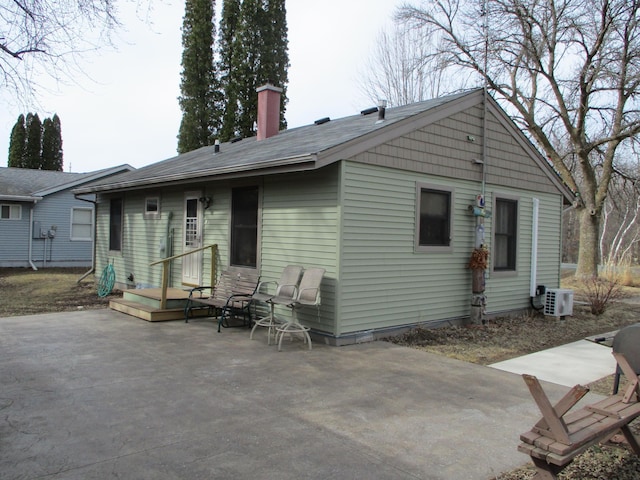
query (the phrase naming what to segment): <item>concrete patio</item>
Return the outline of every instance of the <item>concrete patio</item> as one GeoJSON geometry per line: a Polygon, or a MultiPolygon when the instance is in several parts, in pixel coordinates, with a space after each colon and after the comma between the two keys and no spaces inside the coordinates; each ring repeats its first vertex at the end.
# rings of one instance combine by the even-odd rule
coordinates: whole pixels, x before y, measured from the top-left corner
{"type": "MultiPolygon", "coordinates": [[[[516,451],[519,433],[529,429],[540,415],[520,375],[380,342],[340,347],[315,344],[311,352],[299,341],[284,344],[282,353],[267,345],[265,330],[251,342],[248,329],[226,329],[217,334],[214,322],[202,320],[150,323],[110,310],[93,310],[0,319],[0,469],[2,480],[46,477],[50,479],[200,479],[487,479],[528,462],[528,457],[516,451]]],[[[555,401],[569,388],[549,383],[544,388],[555,401]]]]}

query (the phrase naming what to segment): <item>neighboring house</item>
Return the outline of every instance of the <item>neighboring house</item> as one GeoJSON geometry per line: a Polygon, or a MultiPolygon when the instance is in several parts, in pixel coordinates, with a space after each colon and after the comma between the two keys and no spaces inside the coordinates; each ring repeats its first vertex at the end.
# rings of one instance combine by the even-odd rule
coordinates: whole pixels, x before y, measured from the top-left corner
{"type": "MultiPolygon", "coordinates": [[[[471,274],[466,267],[476,240],[478,218],[472,211],[482,193],[491,216],[484,219],[485,242],[492,254],[486,280],[487,314],[524,310],[530,306],[532,283],[556,289],[560,282],[561,220],[563,205],[573,197],[553,170],[491,96],[485,104],[482,89],[395,108],[363,110],[362,114],[336,120],[322,119],[308,126],[277,132],[278,89],[263,86],[259,91],[258,137],[203,148],[76,190],[83,194],[97,194],[97,272],[110,261],[115,265],[117,286],[127,286],[127,277],[146,286],[160,286],[162,269],[149,263],[208,244],[218,244],[217,266],[257,269],[263,280],[276,280],[286,264],[325,267],[320,314],[311,309],[301,311],[300,319],[331,344],[342,344],[380,336],[396,328],[419,324],[436,324],[470,318],[471,274]]],[[[210,284],[207,255],[196,254],[173,261],[169,286],[210,284]]]]}
{"type": "Polygon", "coordinates": [[[69,173],[54,171],[0,167],[0,267],[30,267],[34,269],[45,267],[87,267],[92,266],[94,226],[94,202],[75,199],[72,189],[92,181],[106,178],[112,175],[132,170],[131,166],[125,165],[89,173],[69,173]]]}

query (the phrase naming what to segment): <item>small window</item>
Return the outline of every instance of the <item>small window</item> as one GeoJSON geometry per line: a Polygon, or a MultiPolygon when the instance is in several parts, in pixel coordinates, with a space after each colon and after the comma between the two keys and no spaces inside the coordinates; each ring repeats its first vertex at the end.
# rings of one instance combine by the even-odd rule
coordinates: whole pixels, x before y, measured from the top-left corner
{"type": "Polygon", "coordinates": [[[494,221],[494,245],[493,249],[494,271],[516,271],[517,231],[517,221],[518,201],[513,199],[496,198],[495,204],[494,221]]]}
{"type": "Polygon", "coordinates": [[[160,202],[159,197],[147,197],[145,200],[145,209],[144,214],[145,218],[158,218],[160,211],[160,202]]]}
{"type": "Polygon", "coordinates": [[[433,188],[422,185],[418,185],[417,212],[417,242],[416,249],[419,251],[437,251],[450,250],[451,246],[452,202],[453,191],[439,188],[433,188]]]}
{"type": "Polygon", "coordinates": [[[122,198],[115,198],[110,200],[109,234],[109,251],[121,251],[122,247],[123,202],[122,198]]]}
{"type": "Polygon", "coordinates": [[[72,208],[71,217],[71,241],[92,241],[93,214],[93,210],[89,208],[72,208]]]}
{"type": "Polygon", "coordinates": [[[21,220],[21,205],[7,204],[2,204],[0,207],[0,219],[7,220],[21,220]]]}

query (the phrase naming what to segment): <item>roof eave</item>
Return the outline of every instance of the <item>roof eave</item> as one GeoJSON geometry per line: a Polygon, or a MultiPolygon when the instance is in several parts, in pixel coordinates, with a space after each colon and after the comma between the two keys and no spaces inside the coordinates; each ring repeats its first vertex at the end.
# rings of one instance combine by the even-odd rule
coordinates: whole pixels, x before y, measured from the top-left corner
{"type": "Polygon", "coordinates": [[[92,182],[96,180],[123,172],[135,170],[132,166],[126,164],[114,167],[113,167],[89,174],[80,178],[64,184],[49,188],[34,192],[35,195],[44,196],[59,192],[64,190],[71,189],[76,186],[92,182]]]}
{"type": "Polygon", "coordinates": [[[201,182],[210,179],[220,180],[241,177],[277,174],[317,169],[317,154],[307,154],[298,157],[289,157],[246,165],[239,166],[214,168],[186,174],[180,174],[166,175],[129,181],[125,181],[90,187],[81,187],[73,190],[75,195],[94,193],[103,193],[113,191],[136,190],[170,184],[174,185],[201,182]]]}
{"type": "Polygon", "coordinates": [[[21,202],[36,203],[44,198],[42,196],[26,195],[6,195],[0,194],[0,201],[8,201],[21,202]]]}

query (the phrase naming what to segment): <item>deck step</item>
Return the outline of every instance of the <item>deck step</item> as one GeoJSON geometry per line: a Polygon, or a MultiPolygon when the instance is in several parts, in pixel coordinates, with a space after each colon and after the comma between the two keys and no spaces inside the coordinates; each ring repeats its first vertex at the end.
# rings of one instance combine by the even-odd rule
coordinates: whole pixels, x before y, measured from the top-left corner
{"type": "Polygon", "coordinates": [[[176,320],[184,320],[184,309],[182,308],[161,309],[135,301],[122,299],[114,299],[109,302],[109,307],[114,310],[122,312],[150,322],[176,320]]]}

